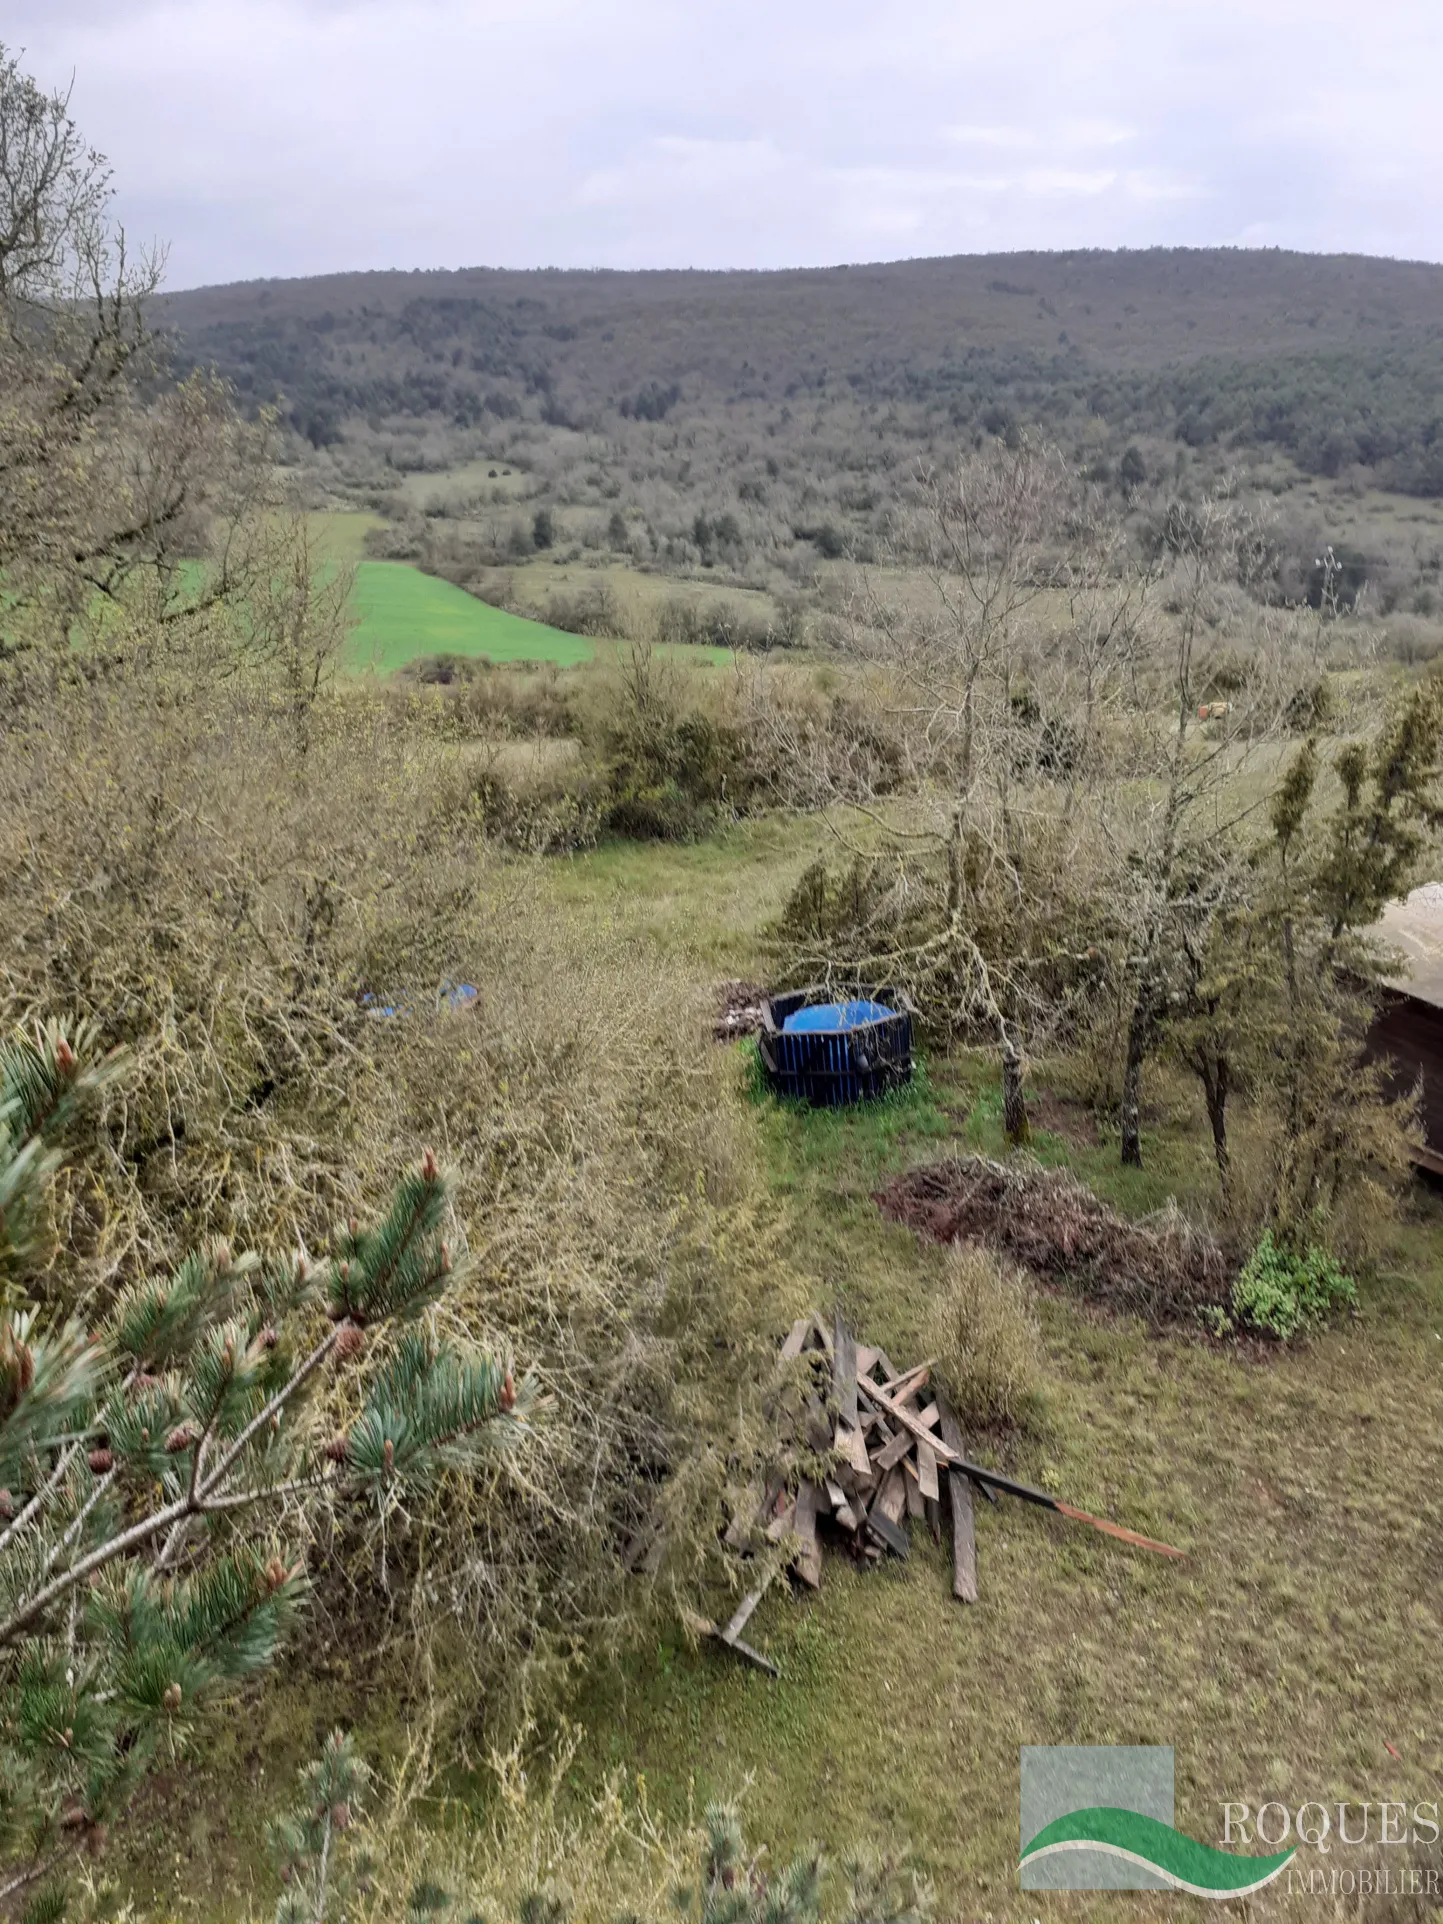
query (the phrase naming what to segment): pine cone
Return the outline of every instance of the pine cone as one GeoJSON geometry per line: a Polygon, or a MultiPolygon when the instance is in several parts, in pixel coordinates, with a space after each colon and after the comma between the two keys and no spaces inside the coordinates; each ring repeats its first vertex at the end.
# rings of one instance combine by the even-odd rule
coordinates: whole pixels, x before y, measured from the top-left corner
{"type": "Polygon", "coordinates": [[[331,1462],[339,1464],[346,1461],[349,1449],[348,1436],[339,1433],[324,1445],[324,1454],[331,1462]]]}
{"type": "Polygon", "coordinates": [[[57,1041],[55,1052],[56,1068],[68,1077],[73,1073],[77,1066],[77,1059],[72,1048],[66,1039],[62,1037],[57,1041]]]}
{"type": "Polygon", "coordinates": [[[339,1832],[343,1832],[349,1829],[351,1822],[351,1813],[347,1802],[339,1802],[331,1808],[330,1816],[333,1828],[339,1832]]]}
{"type": "Polygon", "coordinates": [[[434,1151],[428,1147],[424,1152],[421,1165],[421,1176],[423,1181],[429,1184],[436,1182],[438,1175],[438,1166],[434,1151]]]}
{"type": "Polygon", "coordinates": [[[338,1334],[335,1346],[335,1353],[338,1360],[343,1361],[348,1360],[360,1354],[364,1347],[365,1339],[362,1331],[353,1320],[343,1324],[338,1334]]]}
{"type": "Polygon", "coordinates": [[[98,1476],[107,1474],[114,1468],[114,1454],[108,1447],[101,1445],[89,1452],[87,1460],[91,1471],[98,1476]]]}
{"type": "Polygon", "coordinates": [[[505,1376],[500,1393],[500,1404],[503,1411],[509,1412],[514,1408],[516,1397],[513,1374],[508,1370],[505,1376]]]}
{"type": "Polygon", "coordinates": [[[15,1516],[15,1503],[12,1493],[8,1489],[0,1489],[0,1519],[8,1521],[15,1516]]]}
{"type": "Polygon", "coordinates": [[[165,1710],[172,1715],[180,1709],[183,1695],[180,1685],[173,1681],[167,1686],[162,1699],[165,1710]]]}
{"type": "Polygon", "coordinates": [[[384,1467],[388,1473],[394,1466],[395,1451],[393,1440],[387,1438],[384,1443],[383,1454],[384,1467]]]}
{"type": "Polygon", "coordinates": [[[279,1556],[273,1556],[264,1568],[264,1579],[268,1592],[273,1592],[286,1581],[287,1573],[286,1567],[279,1556]]]}
{"type": "Polygon", "coordinates": [[[259,1333],[258,1342],[262,1348],[268,1350],[275,1348],[279,1340],[278,1333],[274,1327],[267,1326],[259,1333]]]}
{"type": "Polygon", "coordinates": [[[186,1422],[176,1426],[167,1436],[165,1443],[165,1451],[169,1454],[176,1454],[193,1446],[197,1440],[199,1432],[193,1423],[186,1422]]]}

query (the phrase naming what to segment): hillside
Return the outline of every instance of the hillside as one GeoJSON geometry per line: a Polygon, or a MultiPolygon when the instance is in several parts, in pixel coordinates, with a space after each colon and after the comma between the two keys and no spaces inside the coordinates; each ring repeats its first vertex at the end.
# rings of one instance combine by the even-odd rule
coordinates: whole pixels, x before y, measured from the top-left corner
{"type": "Polygon", "coordinates": [[[904,433],[941,420],[954,428],[1034,421],[1060,433],[1102,423],[1113,436],[1148,435],[1202,450],[1268,449],[1324,476],[1360,465],[1381,485],[1418,494],[1443,494],[1443,267],[1359,257],[1159,249],[1146,252],[994,255],[776,273],[494,271],[374,273],[201,289],[168,296],[161,313],[188,358],[216,363],[254,403],[283,397],[296,427],[321,445],[350,417],[428,419],[463,429],[515,418],[605,433],[623,416],[678,419],[725,410],[777,410],[798,398],[896,410],[904,433]]]}

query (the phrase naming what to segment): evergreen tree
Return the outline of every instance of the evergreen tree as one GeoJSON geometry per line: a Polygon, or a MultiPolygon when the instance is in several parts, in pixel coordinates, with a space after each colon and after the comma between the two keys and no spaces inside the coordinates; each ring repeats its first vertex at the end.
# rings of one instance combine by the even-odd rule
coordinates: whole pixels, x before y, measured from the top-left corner
{"type": "MultiPolygon", "coordinates": [[[[350,1832],[370,1784],[370,1770],[356,1754],[352,1738],[337,1730],[327,1737],[320,1756],[302,1771],[298,1804],[268,1828],[268,1843],[285,1891],[277,1908],[277,1924],[323,1924],[330,1895],[337,1882],[339,1841],[350,1832]]],[[[367,1861],[363,1857],[356,1867],[358,1885],[365,1888],[367,1861]]]]}
{"type": "Polygon", "coordinates": [[[0,1737],[0,1903],[101,1845],[158,1750],[184,1744],[206,1699],[269,1665],[306,1601],[305,1566],[281,1520],[326,1502],[364,1499],[383,1510],[409,1485],[518,1444],[538,1400],[530,1378],[518,1385],[503,1359],[438,1342],[420,1316],[457,1278],[442,1230],[447,1188],[432,1154],[399,1182],[386,1215],[373,1228],[349,1221],[326,1262],[300,1254],[268,1265],[213,1241],[189,1254],[169,1275],[133,1281],[98,1322],[49,1320],[21,1300],[64,1135],[86,1097],[120,1065],[88,1060],[94,1032],[53,1027],[0,1048],[0,1278],[9,1293],[0,1314],[0,1672],[7,1705],[0,1737]],[[328,1370],[358,1378],[347,1399],[359,1411],[340,1432],[324,1435],[316,1393],[328,1370]]]}

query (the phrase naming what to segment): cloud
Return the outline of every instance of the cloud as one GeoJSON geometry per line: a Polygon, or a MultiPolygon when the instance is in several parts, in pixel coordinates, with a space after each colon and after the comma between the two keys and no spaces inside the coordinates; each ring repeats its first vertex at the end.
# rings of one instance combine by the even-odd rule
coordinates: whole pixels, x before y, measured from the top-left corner
{"type": "Polygon", "coordinates": [[[74,84],[73,111],[111,158],[128,226],[171,240],[172,284],[391,265],[777,265],[969,250],[1256,241],[1443,258],[1443,120],[1435,105],[1443,10],[1405,1],[1265,0],[1012,0],[1007,7],[955,0],[557,0],[8,0],[4,33],[46,84],[74,84]]]}

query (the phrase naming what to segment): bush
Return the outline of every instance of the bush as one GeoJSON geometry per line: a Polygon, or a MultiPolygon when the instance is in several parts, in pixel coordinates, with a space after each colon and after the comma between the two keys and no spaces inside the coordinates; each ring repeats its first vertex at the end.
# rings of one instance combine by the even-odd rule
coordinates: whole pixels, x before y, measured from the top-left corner
{"type": "Polygon", "coordinates": [[[600,582],[587,585],[573,595],[553,592],[547,599],[543,613],[548,624],[565,632],[593,638],[616,638],[622,633],[624,625],[622,610],[616,596],[608,584],[600,582]]]}
{"type": "Polygon", "coordinates": [[[925,1345],[964,1428],[1026,1427],[1040,1407],[1041,1341],[1032,1301],[1032,1284],[1026,1272],[978,1244],[958,1242],[949,1249],[947,1286],[932,1304],[925,1345]]]}
{"type": "Polygon", "coordinates": [[[1268,1229],[1234,1283],[1232,1307],[1238,1320],[1286,1341],[1304,1327],[1321,1322],[1333,1309],[1357,1304],[1357,1286],[1325,1249],[1311,1243],[1302,1256],[1278,1244],[1268,1229]]]}
{"type": "Polygon", "coordinates": [[[578,1799],[570,1766],[579,1733],[572,1729],[543,1762],[532,1755],[523,1766],[519,1743],[489,1759],[496,1786],[487,1823],[433,1829],[418,1821],[412,1784],[361,1821],[351,1848],[364,1848],[368,1873],[359,1898],[344,1914],[366,1924],[393,1924],[396,1919],[432,1917],[447,1924],[482,1918],[536,1924],[808,1924],[926,1924],[935,1909],[933,1888],[902,1858],[858,1850],[834,1865],[809,1848],[792,1858],[750,1848],[734,1805],[715,1803],[677,1820],[648,1805],[646,1777],[618,1770],[586,1801],[578,1799]]]}
{"type": "MultiPolygon", "coordinates": [[[[755,1260],[770,1233],[717,1234],[734,1203],[752,1225],[748,1148],[718,1092],[727,1067],[694,1049],[688,980],[553,897],[546,870],[488,859],[478,831],[506,797],[480,792],[474,758],[447,753],[430,721],[502,693],[560,704],[550,677],[496,670],[449,689],[321,691],[303,749],[286,706],[261,677],[227,673],[211,623],[178,689],[165,673],[59,687],[35,727],[7,726],[0,761],[0,1028],[56,1003],[106,1011],[105,1041],[135,1050],[136,1094],[105,1109],[55,1193],[53,1235],[67,1259],[45,1278],[46,1309],[108,1301],[116,1280],[169,1268],[197,1241],[289,1246],[374,1203],[396,1165],[442,1134],[456,1173],[454,1246],[478,1265],[456,1304],[461,1326],[534,1362],[558,1395],[535,1485],[482,1490],[468,1476],[387,1525],[384,1577],[367,1543],[337,1526],[319,1563],[324,1608],[343,1636],[404,1666],[439,1621],[469,1677],[445,1700],[492,1725],[572,1672],[580,1648],[602,1655],[717,1552],[702,1445],[716,1314],[752,1340],[749,1281],[731,1302],[717,1261],[755,1260]],[[615,1550],[643,1531],[656,1550],[645,1585],[628,1578],[615,1550]],[[444,1001],[448,981],[481,989],[463,1014],[444,1001]],[[54,916],[51,877],[72,878],[64,916],[54,916]],[[367,1014],[366,993],[406,1013],[388,1021],[367,1014]]],[[[583,827],[577,808],[509,827],[532,843],[583,827]]]]}

